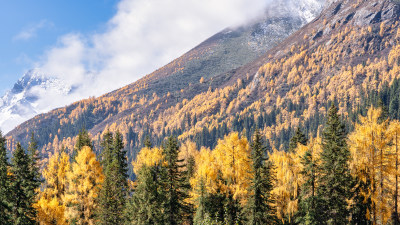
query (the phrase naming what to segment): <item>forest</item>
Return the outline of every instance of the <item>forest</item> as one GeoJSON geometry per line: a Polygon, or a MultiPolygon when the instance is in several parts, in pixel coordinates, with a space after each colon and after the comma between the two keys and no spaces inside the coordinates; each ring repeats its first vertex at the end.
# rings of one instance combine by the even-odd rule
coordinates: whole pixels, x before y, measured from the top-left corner
{"type": "Polygon", "coordinates": [[[256,126],[249,141],[244,132],[232,132],[219,139],[213,149],[202,146],[199,150],[196,143],[189,141],[181,142],[174,136],[167,137],[161,145],[153,146],[150,137],[146,138],[142,148],[134,161],[129,163],[122,135],[118,132],[104,132],[101,143],[101,153],[97,154],[93,151],[93,142],[88,132],[83,129],[78,136],[72,153],[68,154],[64,147],[52,154],[45,165],[40,165],[40,154],[33,134],[26,150],[18,143],[9,160],[5,137],[0,137],[0,224],[199,224],[399,224],[398,204],[399,198],[399,160],[400,122],[390,117],[386,108],[370,106],[365,115],[361,114],[350,130],[334,103],[327,112],[324,127],[315,134],[305,132],[299,127],[291,137],[286,151],[279,150],[273,146],[266,146],[266,139],[256,126]],[[128,175],[131,163],[136,180],[131,180],[128,175]]]}

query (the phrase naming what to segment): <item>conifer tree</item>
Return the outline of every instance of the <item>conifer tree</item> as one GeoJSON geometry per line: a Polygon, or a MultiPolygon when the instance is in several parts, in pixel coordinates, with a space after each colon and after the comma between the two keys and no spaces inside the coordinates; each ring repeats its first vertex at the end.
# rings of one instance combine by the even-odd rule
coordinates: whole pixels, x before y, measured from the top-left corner
{"type": "Polygon", "coordinates": [[[29,157],[25,152],[20,143],[17,143],[16,149],[13,154],[11,171],[12,175],[12,181],[11,186],[12,190],[12,216],[13,224],[20,225],[35,224],[36,213],[37,213],[33,205],[36,195],[32,192],[31,188],[34,181],[32,176],[30,163],[31,161],[29,157]]]}
{"type": "Polygon", "coordinates": [[[123,149],[124,147],[121,134],[118,131],[112,140],[112,134],[108,131],[104,136],[102,145],[104,148],[102,153],[103,157],[102,162],[104,170],[105,179],[100,191],[98,200],[99,204],[97,212],[97,218],[98,224],[122,224],[124,219],[122,212],[125,208],[125,198],[127,195],[127,164],[125,155],[126,153],[123,149]]]}
{"type": "Polygon", "coordinates": [[[301,187],[301,193],[299,199],[300,199],[299,208],[299,212],[297,217],[297,221],[301,224],[317,225],[321,221],[319,209],[319,200],[317,194],[318,170],[317,165],[317,159],[314,158],[312,153],[310,149],[305,153],[301,162],[303,166],[302,176],[303,174],[304,183],[301,187]]]}
{"type": "Polygon", "coordinates": [[[38,194],[37,191],[40,186],[42,182],[41,177],[39,165],[38,163],[39,163],[40,158],[38,150],[37,142],[35,138],[34,133],[32,133],[28,148],[29,165],[30,175],[30,183],[28,189],[29,189],[30,199],[31,197],[34,201],[38,200],[36,198],[38,194]]]}
{"type": "Polygon", "coordinates": [[[298,144],[307,145],[308,139],[306,137],[302,132],[300,128],[298,127],[294,135],[290,140],[289,147],[289,152],[295,152],[293,151],[297,148],[298,144]]]}
{"type": "Polygon", "coordinates": [[[72,161],[75,161],[75,158],[79,150],[80,150],[85,146],[87,146],[93,149],[93,145],[88,133],[86,129],[84,128],[82,128],[79,133],[77,138],[75,146],[71,157],[72,161]]]}
{"type": "Polygon", "coordinates": [[[252,175],[253,174],[252,182],[250,188],[250,198],[248,202],[249,218],[249,224],[255,225],[268,224],[272,224],[277,221],[274,216],[275,210],[273,206],[273,201],[272,197],[271,192],[273,188],[273,177],[271,169],[271,165],[267,162],[265,157],[266,149],[262,142],[261,135],[258,129],[256,129],[254,135],[253,143],[251,145],[252,175]]]}
{"type": "Polygon", "coordinates": [[[10,196],[11,191],[10,186],[10,178],[8,174],[9,165],[7,157],[6,140],[3,136],[1,132],[0,133],[0,221],[2,221],[2,224],[7,225],[11,225],[11,217],[10,196]]]}
{"type": "Polygon", "coordinates": [[[162,166],[164,160],[162,150],[158,148],[154,148],[144,147],[139,153],[135,162],[133,162],[134,171],[137,177],[136,186],[132,196],[128,202],[125,213],[127,220],[126,224],[142,225],[161,224],[165,224],[164,217],[161,206],[165,200],[165,192],[162,181],[165,174],[165,167],[162,166]]]}
{"type": "Polygon", "coordinates": [[[190,185],[186,181],[186,176],[185,165],[181,165],[183,160],[178,159],[179,149],[178,143],[175,137],[169,137],[163,152],[166,163],[166,175],[163,181],[163,185],[165,189],[166,197],[165,201],[163,205],[165,217],[165,223],[168,225],[175,225],[180,224],[187,219],[186,216],[191,214],[190,207],[186,201],[184,200],[188,198],[188,190],[190,189],[190,185]]]}
{"type": "Polygon", "coordinates": [[[320,185],[318,189],[318,198],[322,200],[321,204],[323,207],[320,215],[323,223],[332,224],[346,224],[349,216],[349,211],[347,207],[347,200],[349,199],[351,180],[348,163],[350,155],[346,142],[346,133],[344,124],[340,120],[336,106],[332,105],[328,112],[326,125],[323,133],[322,140],[321,167],[320,168],[321,174],[320,181],[320,185]]]}

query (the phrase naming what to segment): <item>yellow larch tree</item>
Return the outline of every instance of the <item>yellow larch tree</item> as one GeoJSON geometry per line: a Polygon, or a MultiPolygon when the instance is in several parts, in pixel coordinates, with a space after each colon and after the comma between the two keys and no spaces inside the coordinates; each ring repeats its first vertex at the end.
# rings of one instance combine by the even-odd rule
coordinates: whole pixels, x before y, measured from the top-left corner
{"type": "Polygon", "coordinates": [[[350,168],[352,173],[365,183],[370,183],[368,190],[363,190],[365,199],[371,199],[372,203],[371,207],[371,211],[368,216],[372,220],[374,224],[378,223],[383,224],[387,222],[391,215],[391,210],[389,204],[389,202],[392,197],[390,194],[388,182],[393,171],[390,160],[392,153],[391,140],[390,133],[388,129],[388,121],[382,121],[381,116],[381,110],[371,107],[365,117],[361,116],[359,119],[360,123],[355,125],[355,129],[349,136],[349,146],[351,154],[350,168]]]}
{"type": "Polygon", "coordinates": [[[140,151],[136,158],[136,160],[132,162],[133,169],[136,175],[137,174],[138,174],[140,170],[143,166],[151,167],[152,166],[159,165],[160,163],[164,163],[164,159],[163,150],[157,147],[153,148],[145,147],[140,150],[140,151]]]}
{"type": "Polygon", "coordinates": [[[215,160],[217,164],[216,168],[220,168],[222,179],[226,181],[223,188],[225,190],[230,194],[232,194],[234,199],[244,200],[248,193],[247,192],[250,184],[250,180],[252,176],[251,172],[250,148],[248,142],[246,138],[241,138],[237,132],[234,132],[225,137],[223,140],[219,140],[217,145],[213,152],[215,160]]]}
{"type": "Polygon", "coordinates": [[[78,153],[75,159],[77,161],[72,164],[71,170],[67,174],[67,186],[65,198],[66,210],[66,216],[69,223],[72,223],[86,225],[92,225],[94,222],[94,211],[96,207],[95,199],[97,198],[99,190],[104,179],[104,175],[100,163],[96,160],[96,156],[90,147],[84,146],[78,153]]]}
{"type": "Polygon", "coordinates": [[[43,171],[43,175],[45,182],[43,188],[39,195],[39,199],[35,206],[38,212],[38,223],[45,225],[67,224],[66,219],[64,215],[65,211],[64,198],[66,186],[66,175],[70,168],[69,157],[63,150],[61,153],[56,152],[49,160],[47,165],[43,171]]]}
{"type": "Polygon", "coordinates": [[[293,217],[298,210],[300,188],[304,182],[302,174],[303,169],[303,165],[301,162],[306,152],[310,151],[315,161],[319,161],[321,150],[321,138],[320,137],[310,139],[307,145],[298,144],[297,148],[291,153],[275,150],[269,154],[269,159],[273,165],[274,173],[276,177],[274,186],[272,193],[276,199],[276,216],[285,224],[285,220],[291,222],[293,217]]]}

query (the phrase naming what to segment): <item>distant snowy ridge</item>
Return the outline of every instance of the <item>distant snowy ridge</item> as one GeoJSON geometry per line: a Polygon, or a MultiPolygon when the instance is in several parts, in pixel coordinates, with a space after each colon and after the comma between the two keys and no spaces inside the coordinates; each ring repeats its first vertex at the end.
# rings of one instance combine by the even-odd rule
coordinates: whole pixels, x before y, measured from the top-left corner
{"type": "Polygon", "coordinates": [[[23,75],[23,77],[16,82],[13,88],[5,93],[5,95],[0,98],[0,128],[5,133],[12,129],[19,124],[23,122],[28,118],[30,118],[40,113],[46,112],[50,109],[39,104],[39,102],[45,94],[50,100],[52,95],[58,95],[68,96],[72,91],[72,87],[66,84],[61,80],[57,78],[52,78],[40,72],[40,69],[32,69],[23,75]]]}

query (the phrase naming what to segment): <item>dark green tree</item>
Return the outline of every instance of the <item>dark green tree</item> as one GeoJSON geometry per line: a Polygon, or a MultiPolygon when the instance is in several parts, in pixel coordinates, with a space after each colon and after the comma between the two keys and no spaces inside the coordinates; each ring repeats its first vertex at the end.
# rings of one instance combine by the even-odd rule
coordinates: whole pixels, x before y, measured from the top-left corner
{"type": "Polygon", "coordinates": [[[38,145],[33,132],[32,131],[31,137],[28,148],[29,165],[30,175],[30,183],[28,189],[29,197],[35,200],[37,195],[37,191],[40,186],[42,181],[41,176],[39,162],[40,161],[40,157],[38,149],[38,145]]]}
{"type": "Polygon", "coordinates": [[[98,200],[99,205],[96,214],[98,224],[122,224],[124,221],[124,216],[121,212],[125,209],[125,199],[127,196],[127,181],[128,177],[127,172],[127,166],[126,153],[124,150],[124,146],[122,136],[119,132],[116,133],[114,139],[112,133],[106,132],[103,137],[102,147],[103,145],[102,158],[102,164],[104,169],[105,179],[99,193],[98,200]]]}
{"type": "Polygon", "coordinates": [[[165,217],[163,211],[162,206],[166,199],[164,187],[162,185],[162,180],[165,175],[165,168],[161,167],[161,162],[158,164],[150,167],[144,166],[141,168],[137,175],[137,185],[132,196],[127,204],[127,208],[125,212],[127,220],[126,224],[139,225],[150,225],[157,224],[161,225],[166,223],[165,217]]]}
{"type": "Polygon", "coordinates": [[[36,224],[35,219],[37,213],[33,206],[36,196],[31,193],[31,186],[33,182],[32,177],[30,166],[30,158],[25,152],[20,143],[17,143],[16,149],[13,154],[11,170],[12,176],[11,189],[12,187],[12,216],[13,224],[17,225],[21,225],[36,224]]]}
{"type": "Polygon", "coordinates": [[[352,180],[350,174],[348,163],[350,155],[346,141],[346,132],[344,124],[341,121],[338,114],[338,110],[335,105],[332,105],[328,112],[326,125],[322,137],[322,144],[321,163],[320,170],[321,174],[318,191],[318,197],[322,202],[321,206],[323,206],[321,213],[322,222],[329,224],[346,224],[349,217],[349,211],[347,207],[347,201],[350,197],[352,180]]]}
{"type": "Polygon", "coordinates": [[[321,215],[320,208],[320,203],[319,199],[317,195],[317,184],[319,175],[318,168],[318,162],[313,156],[311,151],[309,149],[302,158],[301,162],[303,165],[303,169],[302,174],[305,181],[301,188],[299,207],[299,211],[297,217],[297,222],[300,224],[304,224],[315,225],[319,224],[323,219],[319,216],[321,215]]]}
{"type": "Polygon", "coordinates": [[[178,140],[174,137],[169,137],[163,152],[166,163],[165,170],[166,168],[166,176],[164,177],[163,184],[165,189],[166,197],[165,201],[163,205],[165,217],[165,223],[168,225],[173,225],[182,224],[183,222],[188,220],[188,216],[192,214],[190,205],[184,200],[188,198],[188,192],[190,188],[190,184],[187,183],[186,175],[187,171],[185,169],[186,165],[183,164],[183,160],[178,159],[179,149],[178,140]]]}
{"type": "Polygon", "coordinates": [[[289,147],[289,152],[293,152],[297,147],[298,144],[306,145],[308,141],[307,137],[303,134],[300,128],[298,127],[294,135],[290,140],[289,147]]]}
{"type": "Polygon", "coordinates": [[[367,214],[372,211],[372,202],[371,198],[367,198],[361,193],[367,193],[370,187],[370,182],[367,178],[367,181],[363,181],[357,178],[353,178],[353,183],[354,183],[352,187],[353,188],[352,195],[352,204],[350,208],[351,217],[351,221],[350,224],[355,225],[365,224],[366,225],[372,224],[372,221],[367,218],[367,214]]]}
{"type": "Polygon", "coordinates": [[[12,225],[11,218],[10,195],[11,191],[10,186],[10,178],[8,174],[9,165],[7,156],[6,141],[1,132],[0,133],[0,221],[5,225],[12,225]]]}
{"type": "Polygon", "coordinates": [[[248,210],[248,217],[249,224],[255,225],[268,224],[272,224],[277,221],[274,215],[275,214],[275,210],[273,206],[273,199],[271,193],[273,186],[273,180],[274,178],[272,173],[271,166],[267,161],[266,156],[266,148],[263,143],[260,132],[257,128],[254,133],[253,141],[251,145],[252,175],[254,176],[252,180],[249,192],[251,193],[247,208],[248,210]]]}
{"type": "Polygon", "coordinates": [[[85,128],[82,128],[79,133],[77,138],[75,146],[73,150],[72,157],[71,156],[72,161],[74,161],[78,151],[83,147],[86,146],[91,147],[89,148],[93,149],[93,144],[87,131],[85,128]]]}

